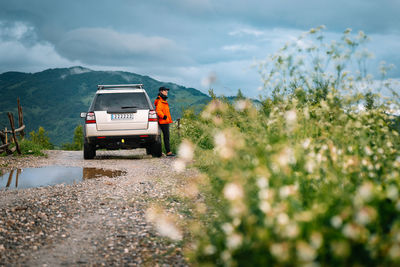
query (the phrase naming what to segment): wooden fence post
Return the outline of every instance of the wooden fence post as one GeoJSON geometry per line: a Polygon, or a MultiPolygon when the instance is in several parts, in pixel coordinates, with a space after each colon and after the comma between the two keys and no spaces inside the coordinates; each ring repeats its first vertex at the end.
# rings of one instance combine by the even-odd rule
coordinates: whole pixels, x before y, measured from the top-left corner
{"type": "Polygon", "coordinates": [[[17,138],[15,133],[14,120],[13,116],[11,112],[8,112],[8,115],[10,123],[12,129],[12,133],[14,141],[16,146],[16,151],[17,149],[18,154],[21,154],[21,152],[18,142],[17,138]]]}
{"type": "MultiPolygon", "coordinates": [[[[23,125],[23,114],[21,105],[20,104],[20,100],[18,96],[17,100],[18,104],[18,113],[19,127],[22,127],[23,125]]],[[[24,139],[25,134],[23,128],[20,133],[21,138],[24,139]]]]}
{"type": "Polygon", "coordinates": [[[9,144],[7,142],[7,137],[6,139],[7,134],[6,132],[0,131],[0,138],[3,144],[3,145],[0,146],[0,153],[4,152],[1,150],[5,150],[7,154],[8,155],[12,154],[12,151],[8,148],[9,144]]]}

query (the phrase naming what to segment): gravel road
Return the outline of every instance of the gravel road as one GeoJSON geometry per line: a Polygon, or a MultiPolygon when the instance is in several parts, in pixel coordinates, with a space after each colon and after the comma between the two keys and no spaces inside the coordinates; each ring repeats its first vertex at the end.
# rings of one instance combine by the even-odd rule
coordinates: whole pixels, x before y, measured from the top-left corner
{"type": "Polygon", "coordinates": [[[188,266],[183,254],[181,243],[159,235],[151,223],[146,220],[146,210],[156,202],[173,201],[168,212],[174,213],[183,218],[179,213],[181,203],[172,197],[176,191],[185,186],[185,178],[196,175],[195,170],[188,170],[182,173],[175,172],[172,166],[175,158],[154,158],[146,155],[144,150],[130,150],[128,151],[98,151],[98,156],[93,160],[83,160],[82,152],[62,151],[47,151],[48,157],[0,157],[0,169],[3,173],[15,168],[54,166],[92,167],[126,171],[125,175],[113,178],[103,177],[83,181],[75,184],[13,190],[0,190],[0,265],[11,266],[17,265],[28,266],[107,266],[111,265],[140,266],[188,266]]]}

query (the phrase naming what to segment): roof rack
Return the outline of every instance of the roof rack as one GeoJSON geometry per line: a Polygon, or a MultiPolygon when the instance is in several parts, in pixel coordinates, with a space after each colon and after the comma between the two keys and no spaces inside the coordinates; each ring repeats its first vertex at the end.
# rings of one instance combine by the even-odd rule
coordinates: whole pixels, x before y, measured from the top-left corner
{"type": "Polygon", "coordinates": [[[143,89],[143,84],[120,84],[118,85],[99,85],[97,86],[97,90],[110,89],[128,88],[137,89],[143,89]]]}

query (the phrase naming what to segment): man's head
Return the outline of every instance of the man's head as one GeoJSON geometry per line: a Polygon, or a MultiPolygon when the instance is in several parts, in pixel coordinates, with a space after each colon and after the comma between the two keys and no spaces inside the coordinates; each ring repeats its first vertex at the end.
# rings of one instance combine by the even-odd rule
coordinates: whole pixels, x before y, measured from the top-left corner
{"type": "Polygon", "coordinates": [[[164,95],[166,95],[164,96],[168,95],[169,88],[165,87],[164,88],[163,86],[159,88],[159,92],[164,95]]]}

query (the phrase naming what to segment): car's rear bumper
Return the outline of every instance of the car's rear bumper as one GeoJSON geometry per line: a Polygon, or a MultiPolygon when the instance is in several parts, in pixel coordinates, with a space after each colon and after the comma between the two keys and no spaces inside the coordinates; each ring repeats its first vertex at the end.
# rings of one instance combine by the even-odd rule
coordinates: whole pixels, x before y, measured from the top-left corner
{"type": "Polygon", "coordinates": [[[98,130],[96,124],[97,123],[90,124],[86,124],[85,127],[85,136],[87,137],[108,136],[131,136],[136,135],[134,136],[145,135],[160,135],[160,129],[158,123],[159,122],[148,122],[147,128],[145,129],[137,129],[123,130],[125,129],[117,130],[98,130]]]}
{"type": "Polygon", "coordinates": [[[111,149],[109,150],[118,149],[123,149],[144,148],[148,147],[161,137],[158,135],[135,135],[133,136],[109,136],[87,137],[86,139],[89,144],[94,145],[98,149],[111,149]]]}

